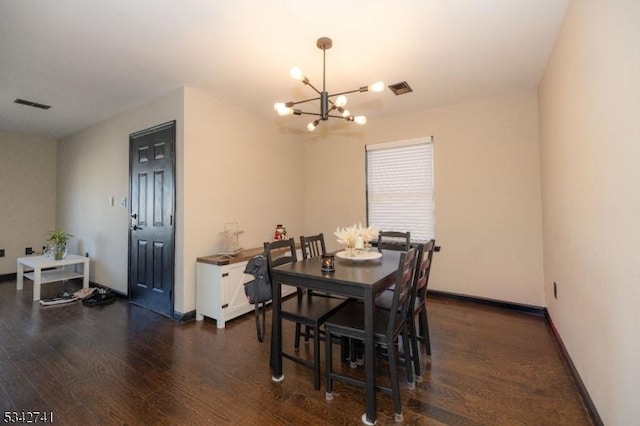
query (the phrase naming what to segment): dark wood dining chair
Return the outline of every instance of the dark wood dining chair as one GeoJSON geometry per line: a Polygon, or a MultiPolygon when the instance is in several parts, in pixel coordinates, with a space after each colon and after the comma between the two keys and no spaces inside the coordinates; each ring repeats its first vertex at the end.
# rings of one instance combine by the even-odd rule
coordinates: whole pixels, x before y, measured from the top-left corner
{"type": "Polygon", "coordinates": [[[428,325],[426,300],[428,280],[429,278],[435,243],[433,239],[420,247],[420,253],[414,276],[414,280],[409,307],[409,313],[407,318],[412,351],[411,353],[416,381],[421,381],[421,370],[420,357],[418,347],[418,339],[424,340],[425,344],[427,356],[431,357],[431,348],[428,325]],[[416,320],[419,322],[420,336],[418,336],[416,328],[416,320]]]}
{"type": "MultiPolygon", "coordinates": [[[[327,254],[323,233],[309,236],[300,236],[300,244],[303,260],[315,257],[319,257],[323,255],[327,254]]],[[[307,297],[327,297],[345,300],[348,298],[338,295],[334,295],[330,293],[314,291],[309,289],[307,289],[307,297]]],[[[300,337],[304,334],[300,332],[300,325],[296,325],[295,348],[299,348],[300,337]]],[[[309,327],[306,326],[304,336],[306,344],[313,337],[313,330],[309,327]]],[[[348,344],[341,343],[343,352],[343,359],[348,358],[348,344]]],[[[323,339],[323,332],[321,329],[320,334],[321,341],[323,339]]]]}
{"type": "MultiPolygon", "coordinates": [[[[406,251],[411,247],[410,232],[390,231],[380,231],[378,236],[377,247],[379,251],[385,250],[406,251]]],[[[388,308],[393,297],[393,293],[394,286],[392,286],[386,290],[387,294],[383,294],[377,299],[382,299],[388,308]]]]}
{"type": "MultiPolygon", "coordinates": [[[[319,233],[319,234],[307,236],[300,236],[300,246],[303,258],[305,260],[310,258],[323,256],[327,253],[323,233],[319,233]]],[[[344,297],[332,295],[328,293],[307,290],[307,297],[330,297],[345,300],[344,297]]],[[[301,336],[299,324],[296,329],[296,340],[295,347],[299,349],[299,341],[301,336]]],[[[305,338],[305,342],[308,342],[311,337],[312,339],[312,330],[308,327],[307,327],[304,334],[305,338]]]]}
{"type": "Polygon", "coordinates": [[[410,246],[410,232],[388,231],[380,231],[378,237],[377,246],[379,251],[384,250],[396,250],[407,251],[410,246]]]}
{"type": "MultiPolygon", "coordinates": [[[[281,302],[280,319],[292,321],[296,324],[296,330],[299,332],[301,326],[309,327],[312,331],[313,351],[313,361],[283,351],[282,356],[312,369],[314,378],[314,386],[316,390],[320,389],[320,328],[328,317],[340,308],[346,301],[338,299],[321,297],[303,297],[302,289],[298,288],[296,296],[281,302]]],[[[272,285],[275,285],[272,278],[272,268],[297,261],[297,257],[294,238],[289,239],[263,243],[267,260],[269,273],[272,285]]],[[[299,351],[299,338],[298,347],[294,347],[295,351],[299,351]]]]}
{"type": "MultiPolygon", "coordinates": [[[[304,236],[300,236],[300,244],[302,254],[304,260],[315,257],[318,257],[327,254],[323,233],[316,234],[318,235],[304,236]]],[[[344,297],[333,295],[329,293],[315,292],[308,290],[308,294],[321,297],[330,297],[342,299],[346,299],[344,297]]]]}
{"type": "MultiPolygon", "coordinates": [[[[399,336],[402,336],[403,350],[405,354],[409,353],[409,343],[407,321],[413,278],[416,262],[417,248],[412,248],[401,254],[395,283],[396,287],[392,303],[391,309],[374,308],[373,319],[373,330],[376,347],[384,347],[389,364],[390,387],[376,385],[376,390],[392,395],[396,422],[402,421],[402,411],[397,364],[398,356],[396,345],[399,336]]],[[[326,343],[326,399],[332,399],[333,380],[337,380],[366,388],[366,382],[356,377],[340,374],[333,371],[332,339],[336,336],[348,338],[363,343],[365,339],[364,316],[364,304],[359,301],[351,301],[325,321],[326,343]]],[[[413,385],[413,372],[410,357],[404,357],[404,365],[408,382],[413,385]]]]}
{"type": "MultiPolygon", "coordinates": [[[[428,282],[431,266],[435,244],[435,240],[431,239],[425,244],[417,244],[417,259],[415,272],[411,292],[411,299],[409,305],[407,320],[409,329],[408,331],[411,344],[411,357],[417,382],[421,380],[421,367],[418,346],[418,340],[424,340],[427,356],[431,356],[431,349],[428,325],[426,299],[428,282]],[[420,334],[418,335],[416,328],[416,320],[418,321],[420,334]]],[[[383,309],[391,309],[393,295],[393,291],[387,290],[376,298],[376,306],[383,309]]]]}

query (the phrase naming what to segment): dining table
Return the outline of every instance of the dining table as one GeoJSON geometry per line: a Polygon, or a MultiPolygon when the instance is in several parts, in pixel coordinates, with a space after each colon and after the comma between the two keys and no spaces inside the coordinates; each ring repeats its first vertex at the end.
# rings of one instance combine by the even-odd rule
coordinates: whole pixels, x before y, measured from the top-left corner
{"type": "Polygon", "coordinates": [[[336,255],[334,272],[322,271],[322,257],[315,257],[274,267],[271,274],[273,295],[272,306],[273,317],[272,322],[270,364],[273,382],[284,381],[282,347],[282,320],[280,315],[282,296],[281,286],[285,284],[345,296],[362,301],[364,305],[364,321],[365,331],[364,350],[365,388],[365,413],[361,416],[364,424],[374,424],[376,420],[376,404],[375,345],[373,330],[373,316],[376,296],[394,284],[401,252],[384,249],[378,259],[346,258],[336,255]]]}

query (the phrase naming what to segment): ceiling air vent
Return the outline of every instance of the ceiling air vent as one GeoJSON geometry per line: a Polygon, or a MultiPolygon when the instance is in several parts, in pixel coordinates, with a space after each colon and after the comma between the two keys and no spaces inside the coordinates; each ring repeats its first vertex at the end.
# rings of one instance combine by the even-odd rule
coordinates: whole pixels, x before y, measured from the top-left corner
{"type": "Polygon", "coordinates": [[[391,91],[396,95],[400,95],[412,92],[413,91],[409,85],[406,81],[405,81],[397,83],[393,84],[392,84],[388,86],[391,91]]]}
{"type": "Polygon", "coordinates": [[[51,108],[51,106],[38,103],[18,98],[13,102],[15,103],[33,107],[42,109],[46,110],[50,108],[51,108]]]}

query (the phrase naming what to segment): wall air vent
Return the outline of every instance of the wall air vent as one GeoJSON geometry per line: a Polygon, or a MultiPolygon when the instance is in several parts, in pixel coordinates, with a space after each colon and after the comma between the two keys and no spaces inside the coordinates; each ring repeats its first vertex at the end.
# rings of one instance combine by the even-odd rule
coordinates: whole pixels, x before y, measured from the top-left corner
{"type": "Polygon", "coordinates": [[[397,83],[393,84],[392,84],[388,86],[391,91],[396,95],[400,95],[412,92],[413,91],[409,85],[406,81],[405,81],[397,83]]]}
{"type": "Polygon", "coordinates": [[[15,103],[33,107],[42,109],[47,110],[52,107],[50,105],[46,105],[18,98],[13,102],[15,103]]]}

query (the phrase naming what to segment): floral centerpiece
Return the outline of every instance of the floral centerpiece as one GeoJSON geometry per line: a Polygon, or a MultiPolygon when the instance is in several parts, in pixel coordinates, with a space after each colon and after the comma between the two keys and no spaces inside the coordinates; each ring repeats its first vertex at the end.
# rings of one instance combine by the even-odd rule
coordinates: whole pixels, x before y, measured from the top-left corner
{"type": "Polygon", "coordinates": [[[373,225],[368,227],[363,227],[360,222],[358,225],[354,225],[344,228],[338,227],[334,233],[337,238],[337,242],[346,246],[346,250],[350,255],[354,254],[356,250],[360,250],[369,249],[371,246],[371,241],[378,237],[379,230],[377,226],[373,225]]]}

